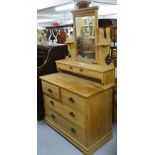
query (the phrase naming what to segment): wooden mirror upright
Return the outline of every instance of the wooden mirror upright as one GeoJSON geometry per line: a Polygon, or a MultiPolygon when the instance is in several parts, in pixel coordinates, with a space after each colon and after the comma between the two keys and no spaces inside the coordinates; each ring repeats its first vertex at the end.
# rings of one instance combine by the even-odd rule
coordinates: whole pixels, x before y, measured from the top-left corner
{"type": "Polygon", "coordinates": [[[70,72],[73,72],[77,74],[82,75],[100,80],[101,80],[102,84],[107,84],[107,81],[111,82],[109,83],[114,83],[114,65],[112,64],[107,65],[105,62],[105,59],[109,53],[110,47],[110,29],[109,27],[105,28],[105,32],[102,28],[98,28],[98,7],[86,7],[88,8],[83,8],[74,10],[72,11],[73,17],[73,26],[74,24],[73,33],[73,37],[71,38],[67,38],[66,44],[67,44],[70,55],[70,57],[68,57],[64,60],[56,61],[58,70],[66,70],[70,72]],[[109,80],[105,78],[106,74],[108,74],[108,75],[109,80]],[[75,69],[74,71],[73,67],[77,67],[76,71],[75,69]],[[104,37],[104,33],[106,33],[106,38],[104,37]],[[90,72],[87,70],[91,70],[90,72]],[[110,79],[109,77],[110,75],[111,77],[110,79]],[[103,79],[104,76],[104,80],[103,79]]]}

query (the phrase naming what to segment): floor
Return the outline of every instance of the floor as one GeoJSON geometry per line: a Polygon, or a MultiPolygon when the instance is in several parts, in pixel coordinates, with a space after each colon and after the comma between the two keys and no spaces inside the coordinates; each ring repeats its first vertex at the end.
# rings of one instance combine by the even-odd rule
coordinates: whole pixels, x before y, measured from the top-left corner
{"type": "MultiPolygon", "coordinates": [[[[38,121],[37,124],[37,155],[84,155],[79,150],[64,138],[54,130],[50,127],[43,122],[45,121],[38,121]]],[[[113,123],[113,129],[112,127],[113,133],[113,138],[108,142],[96,151],[93,155],[117,155],[117,122],[113,123]]]]}

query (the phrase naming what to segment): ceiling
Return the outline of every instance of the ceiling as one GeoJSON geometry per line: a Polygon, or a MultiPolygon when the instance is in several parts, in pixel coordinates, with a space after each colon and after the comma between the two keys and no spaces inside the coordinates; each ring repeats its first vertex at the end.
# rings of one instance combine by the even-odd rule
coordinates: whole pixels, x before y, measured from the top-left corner
{"type": "MultiPolygon", "coordinates": [[[[73,23],[72,18],[71,10],[73,10],[75,5],[76,0],[37,0],[37,26],[40,27],[52,26],[52,22],[58,22],[62,25],[69,24],[73,23]],[[56,8],[60,6],[63,6],[63,9],[65,5],[73,5],[73,7],[69,9],[69,8],[65,10],[62,10],[57,11],[56,8]]],[[[99,13],[99,18],[103,18],[108,19],[106,18],[116,19],[117,17],[117,0],[91,0],[91,6],[99,6],[99,10],[98,15],[99,13]]]]}

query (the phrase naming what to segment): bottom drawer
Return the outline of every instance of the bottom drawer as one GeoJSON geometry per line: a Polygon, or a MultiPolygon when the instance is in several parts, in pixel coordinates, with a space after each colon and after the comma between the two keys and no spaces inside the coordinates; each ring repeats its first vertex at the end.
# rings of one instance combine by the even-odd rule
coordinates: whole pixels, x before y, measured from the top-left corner
{"type": "Polygon", "coordinates": [[[67,136],[71,137],[76,140],[82,144],[85,144],[85,136],[84,132],[85,133],[83,129],[72,123],[58,114],[52,110],[50,109],[46,109],[45,112],[45,120],[47,120],[53,124],[55,126],[64,132],[64,135],[66,132],[67,136]]]}

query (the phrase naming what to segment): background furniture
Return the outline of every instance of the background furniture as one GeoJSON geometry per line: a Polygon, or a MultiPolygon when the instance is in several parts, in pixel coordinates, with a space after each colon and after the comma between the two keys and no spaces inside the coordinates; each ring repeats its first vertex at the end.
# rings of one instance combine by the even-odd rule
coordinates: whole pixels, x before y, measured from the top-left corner
{"type": "Polygon", "coordinates": [[[68,54],[68,50],[66,45],[47,46],[40,45],[38,45],[37,50],[37,65],[38,63],[37,72],[37,119],[39,120],[43,119],[45,114],[44,110],[43,99],[41,83],[41,80],[38,78],[41,76],[48,74],[57,72],[55,61],[55,60],[64,59],[68,54]]]}
{"type": "Polygon", "coordinates": [[[48,41],[50,41],[60,44],[64,44],[65,42],[67,37],[71,37],[69,36],[72,35],[72,30],[73,24],[69,24],[65,25],[61,25],[57,26],[46,27],[46,36],[48,41]]]}

